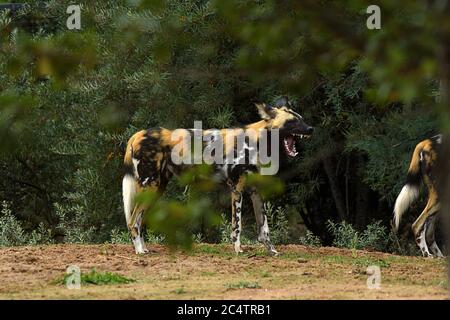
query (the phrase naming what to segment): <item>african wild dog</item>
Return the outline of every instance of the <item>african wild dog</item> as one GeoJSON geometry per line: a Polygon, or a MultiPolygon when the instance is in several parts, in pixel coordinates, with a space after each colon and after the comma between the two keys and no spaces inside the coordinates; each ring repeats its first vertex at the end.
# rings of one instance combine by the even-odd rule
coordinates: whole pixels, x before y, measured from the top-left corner
{"type": "Polygon", "coordinates": [[[408,170],[406,182],[396,200],[394,210],[394,215],[392,223],[395,232],[398,230],[401,218],[403,214],[418,197],[420,185],[423,180],[428,192],[428,200],[425,208],[417,219],[412,225],[412,229],[416,242],[424,256],[431,256],[444,257],[435,240],[435,231],[437,215],[440,207],[436,185],[436,162],[442,139],[442,135],[436,135],[417,144],[413,153],[411,162],[408,170]]]}
{"type": "MultiPolygon", "coordinates": [[[[231,190],[232,210],[232,232],[231,236],[236,253],[242,252],[240,245],[242,195],[247,188],[250,193],[259,234],[258,241],[264,244],[270,254],[278,254],[270,240],[267,219],[262,199],[255,189],[245,187],[245,178],[247,173],[256,173],[261,172],[262,168],[261,162],[249,163],[248,159],[242,163],[237,158],[246,157],[251,145],[262,144],[259,135],[250,136],[240,150],[235,147],[234,140],[244,130],[261,132],[267,130],[269,139],[273,136],[278,138],[287,156],[294,157],[298,154],[295,145],[298,138],[309,137],[313,132],[313,127],[307,125],[299,114],[292,110],[292,106],[287,97],[282,97],[276,101],[275,106],[260,104],[256,105],[262,120],[248,125],[242,128],[215,130],[203,130],[204,135],[214,134],[225,141],[223,156],[231,155],[232,161],[225,161],[221,164],[213,164],[215,177],[222,181],[227,183],[231,190]],[[228,143],[230,136],[233,143],[228,143]]],[[[143,213],[149,208],[134,204],[134,196],[139,192],[145,190],[155,191],[160,195],[164,190],[170,178],[174,175],[179,175],[188,165],[174,163],[172,156],[174,150],[180,141],[174,138],[174,131],[163,128],[156,128],[136,132],[128,142],[124,162],[126,172],[123,181],[123,198],[126,221],[132,237],[136,253],[140,254],[148,252],[145,246],[142,231],[144,227],[143,213]]],[[[189,136],[193,131],[189,129],[178,129],[178,136],[189,136]]],[[[270,150],[270,151],[278,154],[279,150],[270,150]]],[[[205,147],[212,142],[205,142],[205,147]]]]}

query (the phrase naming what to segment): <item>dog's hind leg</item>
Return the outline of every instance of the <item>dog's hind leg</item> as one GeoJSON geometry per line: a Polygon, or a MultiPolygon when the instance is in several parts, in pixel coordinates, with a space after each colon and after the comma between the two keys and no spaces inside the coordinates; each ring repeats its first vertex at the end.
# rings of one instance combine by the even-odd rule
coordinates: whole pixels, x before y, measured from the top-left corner
{"type": "Polygon", "coordinates": [[[136,254],[144,254],[149,252],[145,245],[143,232],[144,230],[144,226],[143,222],[146,209],[147,208],[141,205],[136,205],[134,209],[128,225],[135,250],[136,254]]]}
{"type": "Polygon", "coordinates": [[[434,255],[439,258],[443,258],[444,256],[440,249],[439,248],[436,242],[435,241],[431,244],[430,249],[433,254],[434,255]]]}
{"type": "Polygon", "coordinates": [[[158,187],[155,185],[143,188],[142,191],[147,192],[149,198],[146,203],[136,203],[130,218],[127,221],[128,228],[130,232],[133,243],[135,248],[136,254],[144,254],[149,252],[146,246],[144,241],[146,228],[145,227],[145,215],[148,211],[158,199],[164,190],[164,188],[158,187]]]}
{"type": "Polygon", "coordinates": [[[266,216],[264,205],[260,195],[253,189],[251,192],[251,199],[253,204],[254,212],[257,224],[258,232],[258,241],[265,245],[268,252],[272,255],[276,255],[279,253],[275,249],[270,240],[269,233],[269,229],[267,219],[267,214],[266,216]]]}
{"type": "Polygon", "coordinates": [[[426,242],[426,239],[427,223],[424,223],[421,230],[415,237],[416,242],[420,249],[424,257],[432,257],[432,255],[429,250],[428,246],[426,242]]]}
{"type": "Polygon", "coordinates": [[[145,208],[135,203],[135,197],[140,189],[137,182],[132,175],[126,175],[123,179],[123,196],[125,216],[128,229],[129,229],[133,243],[135,248],[135,252],[138,254],[146,253],[147,251],[141,237],[142,229],[142,218],[145,208]]]}
{"type": "Polygon", "coordinates": [[[413,233],[417,244],[422,252],[423,256],[427,256],[429,257],[434,256],[430,252],[427,242],[426,236],[427,232],[429,233],[431,232],[426,230],[430,227],[430,222],[429,218],[435,214],[439,209],[439,204],[437,200],[437,194],[434,192],[429,194],[429,198],[427,204],[425,208],[421,214],[413,224],[412,227],[413,233]]]}
{"type": "Polygon", "coordinates": [[[426,239],[429,249],[434,256],[437,257],[444,257],[444,256],[438,246],[435,239],[435,234],[437,217],[437,213],[436,213],[432,215],[427,219],[427,230],[425,235],[426,239]]]}

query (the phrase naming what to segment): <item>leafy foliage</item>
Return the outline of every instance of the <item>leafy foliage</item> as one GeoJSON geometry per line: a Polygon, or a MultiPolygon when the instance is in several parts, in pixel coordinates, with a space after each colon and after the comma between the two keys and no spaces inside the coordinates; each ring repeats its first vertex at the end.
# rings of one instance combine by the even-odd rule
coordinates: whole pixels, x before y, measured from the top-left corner
{"type": "Polygon", "coordinates": [[[266,212],[268,224],[271,231],[270,235],[271,241],[276,244],[286,244],[290,242],[291,238],[289,226],[289,221],[287,215],[286,208],[280,207],[275,208],[272,203],[268,202],[266,205],[266,212]]]}
{"type": "Polygon", "coordinates": [[[382,251],[386,249],[389,239],[386,227],[382,226],[380,220],[369,224],[363,232],[359,232],[354,229],[353,226],[345,222],[337,223],[330,221],[329,220],[327,226],[334,238],[333,245],[340,248],[359,249],[368,249],[382,251]]]}
{"type": "MultiPolygon", "coordinates": [[[[135,282],[135,280],[130,278],[125,277],[119,274],[111,272],[99,272],[94,269],[87,273],[80,273],[80,284],[84,285],[88,284],[89,285],[105,285],[120,284],[124,284],[132,282],[135,282]]],[[[60,284],[65,284],[67,280],[72,274],[67,274],[59,280],[54,281],[60,284]]]]}
{"type": "Polygon", "coordinates": [[[122,275],[110,272],[98,272],[94,269],[87,273],[81,273],[81,284],[106,285],[104,284],[118,284],[134,282],[136,280],[122,276],[122,275]]]}
{"type": "Polygon", "coordinates": [[[3,201],[2,206],[0,221],[0,246],[9,246],[22,245],[26,243],[24,231],[20,223],[12,214],[5,201],[4,203],[3,201]]]}
{"type": "Polygon", "coordinates": [[[122,230],[119,228],[115,228],[111,230],[110,242],[113,244],[131,244],[131,241],[130,236],[128,230],[122,230]]]}
{"type": "MultiPolygon", "coordinates": [[[[14,213],[3,213],[1,220],[5,234],[4,243],[23,244],[25,235],[32,234],[33,242],[129,242],[118,226],[125,224],[120,191],[122,157],[127,140],[137,130],[158,126],[170,128],[192,127],[194,120],[202,120],[204,128],[237,126],[259,120],[252,102],[271,102],[282,94],[289,94],[296,108],[316,130],[311,140],[301,142],[300,158],[282,163],[280,175],[284,180],[249,177],[249,183],[259,189],[275,208],[270,214],[272,237],[278,243],[288,243],[300,238],[292,224],[291,213],[299,214],[302,222],[325,245],[333,243],[333,231],[326,227],[326,220],[347,222],[341,231],[349,234],[342,244],[363,246],[360,233],[353,244],[354,230],[364,230],[374,218],[388,225],[394,200],[402,185],[412,149],[419,140],[435,133],[442,121],[430,107],[436,104],[439,67],[435,54],[440,51],[434,30],[441,30],[442,11],[438,6],[427,7],[426,2],[415,2],[405,6],[382,0],[383,28],[378,33],[365,29],[365,9],[371,3],[363,0],[321,2],[312,0],[298,1],[189,0],[147,1],[82,1],[82,31],[67,31],[65,9],[71,1],[32,1],[16,13],[0,12],[0,23],[0,200],[9,202],[14,213]]],[[[149,217],[149,224],[155,233],[152,241],[188,245],[196,238],[213,242],[224,240],[229,232],[217,228],[218,216],[213,212],[230,212],[229,198],[204,178],[186,195],[184,190],[196,174],[189,174],[169,186],[167,191],[149,217]]],[[[246,206],[242,215],[252,221],[251,206],[246,206]]],[[[303,241],[319,243],[309,232],[303,241]]],[[[148,194],[141,201],[153,201],[148,194]]]]}
{"type": "Polygon", "coordinates": [[[299,244],[307,246],[318,247],[322,246],[321,245],[321,241],[319,237],[315,235],[309,230],[307,230],[305,236],[300,237],[299,242],[299,244]]]}
{"type": "Polygon", "coordinates": [[[0,246],[12,246],[25,245],[48,244],[53,242],[51,230],[45,228],[44,224],[39,224],[38,227],[28,234],[24,229],[22,225],[22,222],[18,220],[12,212],[8,204],[3,200],[1,209],[0,220],[0,246]]]}

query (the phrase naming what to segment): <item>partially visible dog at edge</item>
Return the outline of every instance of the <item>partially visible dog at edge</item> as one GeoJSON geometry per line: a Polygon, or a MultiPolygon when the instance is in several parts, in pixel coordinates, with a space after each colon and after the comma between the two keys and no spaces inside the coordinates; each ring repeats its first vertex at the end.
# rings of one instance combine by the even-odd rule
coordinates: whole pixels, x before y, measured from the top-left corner
{"type": "Polygon", "coordinates": [[[435,235],[436,226],[440,204],[437,191],[436,170],[437,159],[442,141],[442,135],[440,134],[426,139],[417,144],[413,153],[407,175],[406,183],[401,190],[396,200],[393,213],[394,215],[392,222],[393,229],[397,232],[399,227],[402,216],[419,196],[421,182],[425,185],[428,193],[428,198],[426,206],[420,215],[412,225],[412,229],[415,240],[423,255],[427,257],[444,257],[436,242],[435,235]]]}
{"type": "MultiPolygon", "coordinates": [[[[171,158],[171,153],[176,143],[171,139],[173,131],[165,128],[153,128],[137,132],[129,139],[124,160],[125,173],[122,185],[125,216],[128,228],[131,234],[136,254],[142,254],[148,252],[144,242],[145,214],[149,208],[134,202],[136,194],[144,190],[153,191],[161,195],[172,176],[176,176],[183,172],[189,165],[174,163],[171,158]]],[[[250,193],[257,225],[258,241],[264,244],[269,254],[274,255],[278,254],[270,240],[268,223],[263,200],[256,190],[245,185],[245,176],[250,173],[259,173],[262,166],[258,163],[254,164],[246,162],[242,164],[224,162],[224,164],[213,164],[215,175],[220,177],[220,181],[224,182],[230,187],[232,206],[232,230],[231,237],[236,253],[242,252],[240,241],[240,236],[242,229],[241,211],[244,189],[250,193]]],[[[294,111],[291,103],[287,97],[282,97],[276,101],[274,106],[267,104],[255,104],[261,120],[247,125],[243,128],[234,128],[230,131],[237,135],[244,129],[252,129],[256,131],[264,129],[269,133],[277,128],[279,135],[279,144],[288,158],[298,156],[296,145],[300,139],[311,136],[314,130],[310,125],[306,124],[301,115],[294,111]]],[[[245,150],[237,150],[236,146],[229,148],[225,140],[224,147],[224,157],[231,153],[238,156],[246,153],[245,150]]],[[[186,135],[190,135],[194,129],[183,129],[186,135]]],[[[221,129],[217,135],[225,136],[225,129],[221,129]]],[[[250,150],[249,144],[245,143],[244,149],[250,150]]],[[[207,130],[203,130],[204,134],[208,134],[207,130]]],[[[226,134],[230,134],[229,128],[226,134]]]]}

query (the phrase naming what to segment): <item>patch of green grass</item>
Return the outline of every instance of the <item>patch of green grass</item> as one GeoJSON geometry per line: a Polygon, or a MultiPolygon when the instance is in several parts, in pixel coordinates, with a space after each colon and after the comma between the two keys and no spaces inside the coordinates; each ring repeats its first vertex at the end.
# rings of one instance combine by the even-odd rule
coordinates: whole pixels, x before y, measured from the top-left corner
{"type": "Polygon", "coordinates": [[[229,283],[224,286],[228,289],[256,289],[261,288],[261,287],[258,282],[239,281],[238,283],[229,283]]]}
{"type": "Polygon", "coordinates": [[[440,281],[439,282],[437,285],[445,289],[445,290],[449,290],[449,284],[447,279],[440,281]]]}
{"type": "Polygon", "coordinates": [[[282,252],[276,257],[277,259],[294,260],[302,259],[307,260],[318,259],[323,257],[323,255],[319,254],[308,253],[304,252],[303,253],[293,252],[282,252]]]}
{"type": "Polygon", "coordinates": [[[365,267],[373,265],[375,265],[386,268],[390,266],[390,264],[387,260],[374,258],[365,256],[357,257],[359,256],[348,257],[350,256],[331,255],[327,255],[329,256],[325,256],[321,259],[326,262],[342,264],[350,264],[359,267],[365,267]]]}
{"type": "Polygon", "coordinates": [[[271,274],[267,271],[263,271],[261,275],[263,278],[271,277],[271,274]]]}
{"type": "Polygon", "coordinates": [[[297,253],[293,252],[281,252],[276,258],[280,259],[289,260],[294,260],[299,258],[301,256],[297,253]]]}
{"type": "Polygon", "coordinates": [[[387,261],[382,259],[378,259],[366,257],[357,257],[359,258],[354,258],[354,264],[359,267],[366,267],[374,265],[376,265],[383,268],[388,268],[390,265],[391,264],[387,261]]]}
{"type": "Polygon", "coordinates": [[[349,263],[349,260],[353,259],[344,256],[338,255],[326,255],[328,256],[323,256],[321,259],[319,256],[319,259],[324,260],[322,261],[333,263],[344,264],[349,263]]]}
{"type": "Polygon", "coordinates": [[[174,292],[177,294],[182,294],[186,293],[186,292],[183,287],[179,287],[181,288],[177,288],[174,292]]]}
{"type": "Polygon", "coordinates": [[[417,285],[425,287],[430,287],[435,286],[448,290],[448,284],[447,280],[443,277],[432,279],[415,279],[410,276],[400,276],[398,277],[390,277],[386,278],[386,276],[383,280],[383,283],[390,284],[414,285],[417,285]]]}
{"type": "Polygon", "coordinates": [[[216,255],[227,256],[235,253],[231,252],[227,246],[222,244],[213,245],[203,244],[196,244],[193,248],[192,253],[197,254],[199,253],[216,255]]]}
{"type": "MultiPolygon", "coordinates": [[[[81,273],[80,277],[80,281],[81,285],[91,284],[92,285],[103,285],[120,284],[124,284],[129,283],[137,281],[131,278],[127,278],[119,274],[111,272],[98,272],[93,268],[89,273],[81,273]]],[[[64,276],[57,279],[52,283],[65,285],[68,278],[73,275],[69,274],[64,275],[64,276]]]]}
{"type": "Polygon", "coordinates": [[[259,248],[251,248],[250,250],[248,249],[242,253],[239,254],[240,257],[252,258],[257,257],[270,257],[265,249],[259,248]]]}

